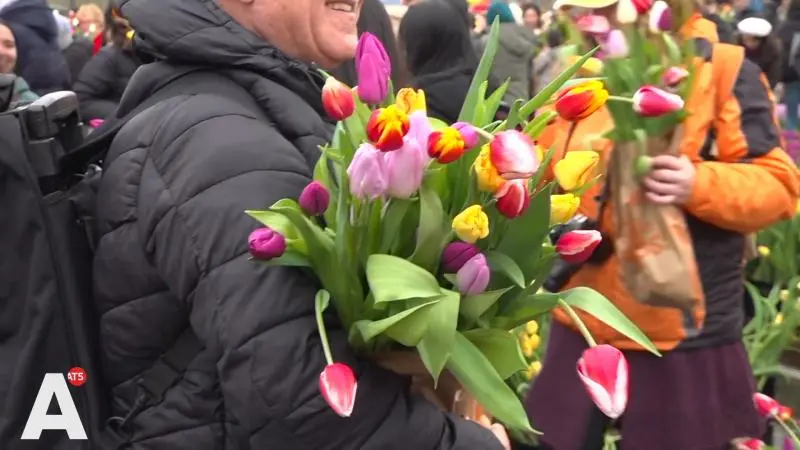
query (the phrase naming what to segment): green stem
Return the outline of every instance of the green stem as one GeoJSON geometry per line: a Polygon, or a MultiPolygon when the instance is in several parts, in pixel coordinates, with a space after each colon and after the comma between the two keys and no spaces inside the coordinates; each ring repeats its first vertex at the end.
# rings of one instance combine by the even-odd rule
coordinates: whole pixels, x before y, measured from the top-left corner
{"type": "Polygon", "coordinates": [[[611,96],[607,97],[609,101],[615,101],[627,103],[633,103],[633,99],[628,97],[616,96],[611,96]]]}
{"type": "Polygon", "coordinates": [[[479,127],[472,127],[476,132],[485,138],[489,141],[491,141],[494,139],[494,135],[491,133],[479,127]]]}
{"type": "Polygon", "coordinates": [[[322,312],[323,312],[321,308],[316,308],[315,312],[317,325],[323,349],[327,364],[330,365],[334,363],[328,339],[327,333],[323,319],[322,312]]]}
{"type": "Polygon", "coordinates": [[[796,434],[789,426],[785,421],[777,417],[775,417],[776,420],[792,439],[795,448],[800,448],[800,440],[796,434]]]}
{"type": "Polygon", "coordinates": [[[568,304],[562,299],[558,299],[559,304],[565,311],[578,328],[580,332],[590,347],[594,347],[598,345],[595,340],[583,322],[578,316],[572,307],[568,304]]]}

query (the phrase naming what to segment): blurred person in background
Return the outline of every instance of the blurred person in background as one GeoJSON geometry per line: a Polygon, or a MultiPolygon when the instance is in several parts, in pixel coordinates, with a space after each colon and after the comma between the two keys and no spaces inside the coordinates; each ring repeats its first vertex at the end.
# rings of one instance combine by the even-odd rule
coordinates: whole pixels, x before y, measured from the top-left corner
{"type": "Polygon", "coordinates": [[[16,43],[17,58],[16,73],[26,80],[32,90],[39,95],[61,90],[69,90],[71,86],[71,81],[68,67],[59,47],[58,38],[58,29],[54,15],[46,0],[16,0],[0,8],[0,19],[13,33],[16,43]]]}
{"type": "Polygon", "coordinates": [[[786,12],[786,16],[783,22],[777,29],[775,34],[781,42],[784,56],[783,73],[782,78],[784,102],[786,106],[786,128],[790,130],[797,130],[800,126],[800,120],[798,120],[798,109],[800,105],[800,0],[790,0],[786,12]]]}
{"type": "MultiPolygon", "coordinates": [[[[13,74],[17,61],[17,50],[15,38],[10,28],[0,21],[0,74],[13,74]]],[[[12,98],[12,103],[17,102],[21,104],[29,103],[40,97],[32,91],[31,91],[26,81],[18,76],[14,82],[14,98],[12,98]]]]}
{"type": "Polygon", "coordinates": [[[79,100],[82,117],[86,120],[99,119],[106,119],[114,113],[131,77],[141,63],[134,53],[130,37],[132,30],[128,22],[120,16],[116,7],[112,3],[106,10],[105,19],[107,34],[110,44],[101,49],[85,66],[80,73],[73,88],[79,100]]]}
{"type": "Polygon", "coordinates": [[[535,4],[531,3],[527,3],[522,6],[523,14],[523,22],[524,26],[531,30],[535,35],[539,35],[543,31],[542,27],[541,12],[540,8],[535,4]]]}
{"type": "Polygon", "coordinates": [[[90,3],[80,6],[75,15],[74,22],[74,27],[78,35],[92,42],[93,46],[93,54],[96,54],[105,44],[105,34],[106,28],[105,15],[103,9],[98,5],[94,3],[90,3]]]}
{"type": "Polygon", "coordinates": [[[545,39],[545,46],[534,59],[532,73],[532,95],[538,93],[541,89],[552,81],[555,77],[559,75],[562,69],[561,65],[559,48],[564,44],[564,36],[556,26],[546,32],[545,39]]]}
{"type": "Polygon", "coordinates": [[[516,22],[508,4],[502,1],[495,1],[489,8],[487,15],[487,23],[492,24],[496,18],[500,24],[498,48],[492,69],[492,76],[497,80],[503,80],[510,79],[510,83],[504,99],[509,105],[518,99],[530,99],[531,66],[537,47],[537,40],[531,31],[516,22]]]}
{"type": "Polygon", "coordinates": [[[54,12],[58,28],[58,38],[59,46],[68,66],[71,80],[77,80],[79,74],[85,64],[92,58],[92,42],[73,32],[72,22],[66,17],[56,12],[54,12]]]}
{"type": "Polygon", "coordinates": [[[746,57],[758,65],[769,81],[770,87],[774,89],[781,80],[783,75],[784,67],[781,44],[777,37],[772,34],[772,25],[765,19],[758,17],[750,17],[740,21],[737,25],[739,44],[745,48],[746,57]]]}
{"type": "Polygon", "coordinates": [[[720,7],[716,0],[704,0],[702,7],[702,11],[703,17],[712,22],[716,25],[720,42],[729,43],[734,43],[734,32],[733,27],[729,21],[723,18],[720,14],[720,7]]]}

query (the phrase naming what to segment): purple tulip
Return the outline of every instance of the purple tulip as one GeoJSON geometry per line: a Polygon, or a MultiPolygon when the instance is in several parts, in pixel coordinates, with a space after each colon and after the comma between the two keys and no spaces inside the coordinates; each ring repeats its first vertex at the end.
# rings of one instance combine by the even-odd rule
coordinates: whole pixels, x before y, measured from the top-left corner
{"type": "Polygon", "coordinates": [[[330,193],[324,185],[318,181],[313,181],[306,186],[300,195],[298,203],[302,210],[309,216],[318,216],[324,214],[329,205],[330,199],[330,193]]]}
{"type": "Polygon", "coordinates": [[[284,236],[280,233],[268,227],[263,227],[257,229],[250,233],[248,240],[250,254],[255,259],[264,261],[268,261],[282,256],[286,250],[287,246],[284,236]]]}
{"type": "Polygon", "coordinates": [[[648,25],[652,33],[659,33],[671,30],[673,25],[672,14],[670,7],[664,0],[657,0],[653,5],[649,12],[648,25]]]}
{"type": "Polygon", "coordinates": [[[456,285],[460,293],[464,295],[476,295],[484,292],[488,286],[490,279],[490,270],[487,260],[483,254],[477,254],[470,259],[457,271],[456,278],[456,285]]]}
{"type": "Polygon", "coordinates": [[[365,103],[376,105],[381,103],[388,94],[391,71],[391,62],[383,45],[379,39],[369,32],[364,32],[360,37],[356,51],[355,64],[358,80],[358,85],[356,91],[360,99],[365,103]]]}
{"type": "Polygon", "coordinates": [[[479,248],[477,246],[461,241],[454,241],[447,245],[443,252],[441,260],[442,267],[445,273],[456,273],[471,259],[475,256],[481,253],[479,248]]]}
{"type": "Polygon", "coordinates": [[[386,193],[393,198],[402,199],[407,199],[417,192],[422,182],[426,164],[428,159],[426,150],[422,148],[416,140],[405,137],[403,146],[399,149],[394,151],[384,153],[383,158],[387,177],[387,182],[386,193]]]}
{"type": "Polygon", "coordinates": [[[468,123],[464,122],[456,122],[451,126],[455,129],[459,131],[463,138],[465,142],[467,149],[473,148],[478,145],[479,139],[479,135],[474,126],[468,123]]]}
{"type": "Polygon", "coordinates": [[[605,40],[602,44],[602,49],[604,52],[604,58],[624,58],[628,56],[629,52],[629,47],[624,32],[618,29],[614,29],[609,32],[605,40]]]}
{"type": "Polygon", "coordinates": [[[347,170],[347,173],[350,179],[350,191],[353,196],[363,200],[367,199],[372,200],[385,194],[388,187],[388,179],[384,154],[370,143],[364,143],[357,150],[347,170]]]}

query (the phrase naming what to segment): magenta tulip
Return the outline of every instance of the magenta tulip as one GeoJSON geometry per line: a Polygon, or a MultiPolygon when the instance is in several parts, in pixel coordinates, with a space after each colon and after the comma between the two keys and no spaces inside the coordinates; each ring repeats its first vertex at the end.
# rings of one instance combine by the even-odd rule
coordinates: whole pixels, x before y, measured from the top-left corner
{"type": "Polygon", "coordinates": [[[664,0],[656,0],[653,4],[650,10],[648,20],[648,26],[651,32],[655,33],[659,33],[671,30],[673,25],[671,8],[664,0]]]}
{"type": "Polygon", "coordinates": [[[349,417],[353,412],[357,389],[358,385],[353,370],[348,366],[341,363],[333,363],[326,366],[319,378],[319,385],[321,393],[323,397],[334,412],[342,417],[349,417]]]}
{"type": "Polygon", "coordinates": [[[636,113],[643,117],[656,117],[675,112],[681,110],[684,106],[684,101],[679,95],[667,92],[654,86],[648,85],[642,87],[633,94],[633,108],[636,113]]]}
{"type": "Polygon", "coordinates": [[[282,234],[268,227],[262,227],[251,232],[248,239],[249,251],[252,257],[257,260],[268,261],[282,256],[286,250],[287,246],[285,238],[282,234]]]}
{"type": "Polygon", "coordinates": [[[380,196],[384,195],[388,186],[388,175],[386,171],[384,153],[379,150],[369,143],[364,143],[357,150],[347,170],[347,173],[350,179],[350,191],[353,196],[362,200],[373,200],[380,196]]]}
{"type": "Polygon", "coordinates": [[[468,261],[480,253],[480,249],[476,246],[472,244],[460,241],[454,241],[447,245],[443,252],[441,262],[443,271],[446,273],[457,273],[466,263],[468,261]]]}
{"type": "Polygon", "coordinates": [[[602,236],[600,232],[596,230],[575,230],[563,234],[559,239],[556,245],[556,251],[564,261],[569,263],[578,264],[586,261],[597,247],[602,240],[602,236]]]}
{"type": "Polygon", "coordinates": [[[328,207],[330,202],[330,193],[324,185],[318,181],[313,181],[306,186],[299,197],[298,203],[302,210],[309,216],[316,216],[324,214],[328,207]]]}
{"type": "Polygon", "coordinates": [[[355,63],[358,80],[357,94],[363,102],[374,105],[381,104],[388,94],[391,71],[391,62],[381,41],[375,35],[365,31],[360,37],[356,50],[355,63]]]}
{"type": "Polygon", "coordinates": [[[456,122],[451,127],[459,131],[463,138],[467,149],[471,149],[478,145],[479,141],[479,135],[474,126],[468,123],[464,122],[456,122]]]}
{"type": "Polygon", "coordinates": [[[599,345],[585,350],[578,361],[577,368],[578,374],[595,405],[607,416],[613,419],[619,418],[623,413],[627,405],[629,384],[629,372],[627,360],[621,351],[609,345],[599,345]]]}
{"type": "Polygon", "coordinates": [[[484,292],[488,286],[491,272],[484,254],[477,254],[466,262],[456,273],[456,286],[461,294],[466,295],[476,295],[484,292]]]}

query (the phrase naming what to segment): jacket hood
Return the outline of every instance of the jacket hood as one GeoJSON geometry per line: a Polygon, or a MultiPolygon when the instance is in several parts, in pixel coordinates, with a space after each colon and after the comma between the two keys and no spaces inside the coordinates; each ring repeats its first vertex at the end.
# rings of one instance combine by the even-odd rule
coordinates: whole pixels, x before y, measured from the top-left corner
{"type": "Polygon", "coordinates": [[[134,44],[136,51],[156,59],[178,64],[211,66],[220,69],[242,69],[258,73],[296,91],[300,86],[308,90],[308,83],[318,84],[322,78],[312,65],[293,59],[237,23],[212,0],[122,0],[121,12],[129,21],[135,31],[134,44]]]}
{"type": "Polygon", "coordinates": [[[52,10],[48,5],[46,0],[14,0],[4,5],[0,5],[0,19],[8,23],[12,30],[16,31],[20,27],[26,28],[37,35],[44,41],[52,45],[57,48],[58,34],[58,28],[52,10]]]}

